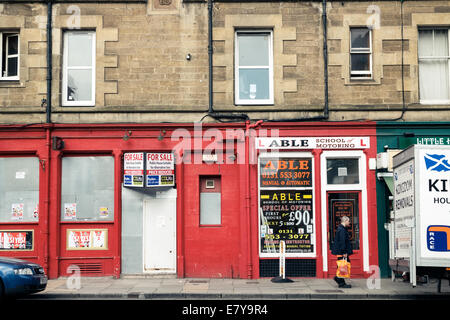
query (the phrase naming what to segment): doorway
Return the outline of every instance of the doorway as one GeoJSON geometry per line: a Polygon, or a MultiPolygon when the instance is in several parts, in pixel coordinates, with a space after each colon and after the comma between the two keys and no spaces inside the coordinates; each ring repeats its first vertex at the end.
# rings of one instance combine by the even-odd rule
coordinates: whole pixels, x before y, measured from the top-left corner
{"type": "Polygon", "coordinates": [[[176,273],[176,189],[170,189],[166,191],[157,191],[155,198],[144,200],[143,207],[143,247],[144,273],[162,274],[169,273],[176,273]]]}
{"type": "Polygon", "coordinates": [[[361,245],[360,218],[361,198],[360,191],[334,191],[332,192],[327,192],[327,209],[328,217],[327,221],[328,231],[328,261],[330,274],[334,276],[337,267],[336,266],[337,257],[331,254],[331,251],[334,244],[336,230],[343,216],[347,216],[350,220],[350,224],[347,230],[350,236],[350,242],[354,253],[349,257],[352,267],[351,274],[357,276],[363,276],[362,267],[361,245]]]}

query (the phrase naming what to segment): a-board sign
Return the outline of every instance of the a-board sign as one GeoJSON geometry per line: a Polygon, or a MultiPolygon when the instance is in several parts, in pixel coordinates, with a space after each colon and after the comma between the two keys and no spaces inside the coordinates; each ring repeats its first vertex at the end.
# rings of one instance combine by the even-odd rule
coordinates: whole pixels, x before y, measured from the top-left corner
{"type": "Polygon", "coordinates": [[[312,187],[312,158],[284,158],[260,158],[260,187],[264,188],[267,187],[287,188],[298,187],[312,187]]]}
{"type": "Polygon", "coordinates": [[[260,237],[260,247],[261,253],[275,253],[279,252],[279,245],[281,240],[284,240],[286,245],[285,249],[286,254],[295,253],[299,256],[303,254],[310,256],[315,252],[314,243],[314,228],[313,199],[312,190],[266,190],[260,189],[260,208],[261,212],[260,237]]]}
{"type": "Polygon", "coordinates": [[[124,186],[133,187],[144,187],[144,152],[138,152],[136,153],[124,153],[124,186]]]}
{"type": "Polygon", "coordinates": [[[0,230],[0,251],[6,250],[11,251],[26,251],[33,250],[33,230],[0,230]]]}

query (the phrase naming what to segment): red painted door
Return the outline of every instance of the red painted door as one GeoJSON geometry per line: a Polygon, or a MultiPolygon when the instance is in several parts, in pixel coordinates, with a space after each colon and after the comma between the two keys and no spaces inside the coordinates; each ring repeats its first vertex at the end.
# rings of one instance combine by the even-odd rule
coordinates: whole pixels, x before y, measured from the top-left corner
{"type": "Polygon", "coordinates": [[[334,241],[336,229],[340,223],[340,218],[347,215],[350,219],[350,225],[347,229],[350,235],[350,238],[353,250],[353,254],[349,257],[351,264],[351,277],[359,278],[363,277],[362,241],[361,232],[361,191],[333,191],[331,192],[327,192],[327,207],[328,217],[327,221],[328,233],[328,273],[330,277],[334,277],[336,275],[337,263],[336,265],[337,257],[331,254],[331,249],[334,241]]]}
{"type": "Polygon", "coordinates": [[[240,190],[238,165],[207,165],[186,165],[183,190],[184,206],[184,268],[184,276],[189,277],[222,278],[239,278],[239,240],[240,230],[239,226],[240,216],[240,190]]]}

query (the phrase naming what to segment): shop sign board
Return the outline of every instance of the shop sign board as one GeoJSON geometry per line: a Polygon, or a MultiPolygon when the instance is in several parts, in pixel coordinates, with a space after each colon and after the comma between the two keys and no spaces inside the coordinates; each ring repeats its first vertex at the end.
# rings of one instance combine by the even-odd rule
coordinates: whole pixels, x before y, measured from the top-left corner
{"type": "Polygon", "coordinates": [[[174,155],[171,153],[146,153],[146,187],[158,187],[175,186],[174,155]]]}
{"type": "Polygon", "coordinates": [[[260,158],[260,187],[274,187],[281,188],[304,187],[312,187],[312,158],[286,158],[260,158]]]}
{"type": "Polygon", "coordinates": [[[327,149],[365,149],[370,148],[370,137],[261,137],[256,139],[256,149],[327,149]]]}
{"type": "Polygon", "coordinates": [[[394,203],[393,201],[395,215],[394,222],[394,258],[410,258],[410,248],[412,240],[412,228],[414,224],[415,206],[415,194],[414,173],[415,169],[414,164],[414,158],[407,161],[394,168],[394,203]]]}
{"type": "Polygon", "coordinates": [[[33,250],[33,230],[0,230],[0,251],[29,251],[33,250]]]}
{"type": "Polygon", "coordinates": [[[314,226],[313,199],[312,190],[266,190],[260,189],[260,211],[261,215],[260,234],[260,248],[262,254],[269,254],[279,252],[280,248],[280,241],[285,241],[285,254],[297,254],[297,256],[310,256],[315,253],[314,242],[314,226]]]}
{"type": "Polygon", "coordinates": [[[124,153],[124,186],[133,187],[144,187],[144,152],[138,152],[136,153],[124,153]]]}
{"type": "Polygon", "coordinates": [[[108,229],[67,229],[67,250],[108,250],[108,229]]]}
{"type": "Polygon", "coordinates": [[[448,136],[422,136],[406,137],[400,136],[399,139],[399,147],[402,148],[406,148],[410,146],[415,144],[424,145],[450,145],[450,137],[448,136]]]}

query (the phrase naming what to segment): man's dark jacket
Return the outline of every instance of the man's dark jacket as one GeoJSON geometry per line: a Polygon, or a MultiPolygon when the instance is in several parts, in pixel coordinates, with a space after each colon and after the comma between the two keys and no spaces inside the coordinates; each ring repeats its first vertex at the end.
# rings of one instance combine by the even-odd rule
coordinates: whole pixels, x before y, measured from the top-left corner
{"type": "Polygon", "coordinates": [[[350,242],[350,237],[348,232],[346,228],[341,224],[340,223],[337,229],[332,250],[332,254],[335,255],[341,255],[346,254],[350,255],[353,254],[352,246],[350,242]]]}

